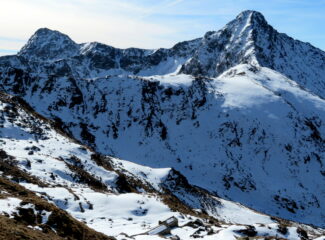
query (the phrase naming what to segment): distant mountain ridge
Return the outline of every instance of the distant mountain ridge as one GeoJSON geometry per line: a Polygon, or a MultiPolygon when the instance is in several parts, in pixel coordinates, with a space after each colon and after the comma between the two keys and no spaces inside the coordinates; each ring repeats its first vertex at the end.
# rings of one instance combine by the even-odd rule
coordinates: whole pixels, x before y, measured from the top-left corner
{"type": "Polygon", "coordinates": [[[168,66],[160,75],[178,71],[182,73],[215,77],[237,64],[244,63],[255,64],[275,70],[294,80],[302,86],[324,98],[325,53],[307,43],[292,39],[285,34],[279,33],[267,23],[263,15],[259,12],[247,10],[241,13],[221,30],[206,33],[204,37],[195,40],[180,42],[170,49],[149,50],[134,48],[120,49],[96,42],[83,44],[77,44],[66,35],[46,28],[39,29],[17,55],[30,59],[50,61],[71,59],[67,62],[70,67],[74,65],[85,65],[90,69],[81,77],[91,77],[91,71],[111,70],[112,73],[121,73],[147,75],[155,72],[155,67],[164,64],[168,66]],[[145,70],[150,70],[147,74],[145,70]],[[170,63],[172,59],[174,63],[170,63]]]}
{"type": "Polygon", "coordinates": [[[269,25],[261,13],[254,11],[244,11],[221,30],[206,33],[204,37],[179,43],[169,49],[146,50],[133,48],[119,49],[99,43],[76,44],[67,35],[47,29],[39,29],[17,55],[0,57],[0,89],[8,93],[22,97],[37,111],[49,118],[61,122],[63,128],[76,138],[101,153],[153,167],[173,167],[184,174],[190,182],[226,198],[236,201],[265,213],[301,222],[324,227],[325,217],[324,167],[325,151],[325,53],[309,44],[298,41],[278,32],[269,25]]]}

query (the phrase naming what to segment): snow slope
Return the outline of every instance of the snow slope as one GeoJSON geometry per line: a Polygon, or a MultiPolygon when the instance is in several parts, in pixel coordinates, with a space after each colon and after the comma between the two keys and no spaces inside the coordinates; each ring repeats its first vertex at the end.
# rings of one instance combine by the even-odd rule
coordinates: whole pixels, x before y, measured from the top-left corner
{"type": "MultiPolygon", "coordinates": [[[[163,220],[173,216],[179,219],[179,227],[173,228],[169,236],[179,236],[183,239],[193,239],[199,236],[203,239],[234,239],[239,236],[246,236],[248,228],[255,235],[286,237],[293,240],[300,239],[300,229],[305,229],[312,238],[321,236],[323,230],[293,223],[289,223],[286,233],[278,229],[283,225],[282,220],[277,220],[244,207],[239,204],[224,200],[213,196],[188,184],[183,176],[171,169],[154,169],[142,166],[123,160],[105,157],[104,161],[112,166],[111,171],[106,167],[98,165],[93,152],[57,130],[51,122],[34,112],[18,99],[2,94],[0,104],[1,111],[0,122],[1,161],[10,162],[24,172],[36,178],[38,182],[31,182],[27,179],[23,180],[2,171],[1,176],[16,182],[67,212],[76,219],[85,223],[90,227],[109,236],[114,236],[118,239],[161,239],[156,234],[145,234],[157,225],[159,220],[163,220]],[[164,201],[159,193],[161,192],[166,196],[165,188],[169,188],[182,201],[188,206],[206,211],[218,221],[212,224],[206,219],[207,215],[187,214],[173,210],[164,201]],[[138,190],[133,192],[122,192],[117,179],[121,177],[121,172],[127,176],[127,181],[138,179],[142,184],[137,183],[138,190]],[[86,181],[82,169],[88,172],[93,179],[86,181]],[[104,185],[94,185],[95,179],[104,185]],[[188,195],[181,195],[186,191],[188,195]]],[[[19,214],[17,209],[30,209],[36,213],[40,210],[33,204],[22,204],[22,200],[16,197],[6,197],[9,193],[0,191],[0,213],[12,217],[19,214]]],[[[44,210],[41,214],[43,224],[49,220],[52,213],[44,210]]],[[[31,226],[35,231],[42,231],[43,225],[31,226]]]]}

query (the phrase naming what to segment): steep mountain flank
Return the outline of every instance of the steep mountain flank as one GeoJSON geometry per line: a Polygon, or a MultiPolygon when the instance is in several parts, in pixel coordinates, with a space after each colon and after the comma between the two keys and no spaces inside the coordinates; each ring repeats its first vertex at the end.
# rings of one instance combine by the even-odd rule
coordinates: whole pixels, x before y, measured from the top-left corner
{"type": "Polygon", "coordinates": [[[1,122],[0,139],[1,143],[0,158],[0,222],[2,223],[0,235],[0,239],[37,239],[49,237],[56,239],[115,239],[111,235],[119,239],[158,239],[149,230],[154,228],[160,221],[171,217],[177,219],[179,225],[173,226],[165,237],[185,239],[230,239],[249,236],[275,238],[284,237],[290,239],[315,239],[324,234],[324,230],[313,227],[272,217],[256,212],[241,205],[217,197],[205,190],[191,185],[183,175],[174,169],[154,169],[126,161],[98,154],[77,142],[64,133],[57,123],[43,117],[37,113],[22,99],[5,94],[0,95],[1,122]]]}

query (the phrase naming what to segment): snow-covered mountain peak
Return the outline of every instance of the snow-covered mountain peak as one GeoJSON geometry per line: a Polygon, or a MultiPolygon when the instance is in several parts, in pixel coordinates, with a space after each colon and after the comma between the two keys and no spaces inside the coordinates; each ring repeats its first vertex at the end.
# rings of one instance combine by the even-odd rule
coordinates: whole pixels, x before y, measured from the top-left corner
{"type": "Polygon", "coordinates": [[[257,21],[261,23],[267,23],[263,14],[257,11],[251,10],[246,10],[237,15],[237,16],[235,20],[240,21],[248,21],[252,22],[253,21],[257,21]]]}
{"type": "Polygon", "coordinates": [[[259,31],[257,29],[268,24],[260,13],[252,11],[245,11],[241,13],[233,20],[220,30],[207,32],[202,39],[200,46],[196,50],[194,56],[182,66],[181,72],[184,73],[194,75],[205,75],[211,77],[216,77],[236,65],[249,63],[250,64],[259,65],[255,55],[256,50],[255,45],[254,33],[259,31]]]}
{"type": "Polygon", "coordinates": [[[35,60],[39,59],[44,60],[56,60],[69,57],[77,53],[79,48],[77,44],[66,35],[58,31],[47,29],[49,28],[42,28],[37,30],[28,41],[26,45],[19,51],[18,55],[29,59],[30,60],[35,60]]]}
{"type": "MultiPolygon", "coordinates": [[[[237,213],[238,206],[224,207],[214,200],[223,201],[209,194],[192,194],[187,187],[194,184],[209,191],[213,194],[235,201],[271,215],[324,227],[325,194],[323,190],[325,171],[325,53],[309,44],[298,41],[276,31],[258,11],[244,11],[219,31],[207,32],[204,37],[179,43],[169,49],[148,50],[135,48],[121,49],[96,42],[77,44],[60,32],[44,29],[37,31],[18,55],[0,57],[0,90],[15,96],[11,102],[4,98],[0,115],[0,146],[11,156],[15,156],[23,169],[51,181],[55,177],[58,184],[67,183],[74,188],[75,180],[63,176],[75,170],[94,181],[96,187],[103,187],[102,183],[107,183],[108,190],[125,192],[117,183],[124,185],[130,175],[138,183],[143,181],[148,183],[152,191],[159,191],[160,184],[193,209],[201,209],[232,224],[235,211],[236,223],[245,224],[261,223],[270,225],[269,219],[247,221],[247,213],[237,213]],[[21,105],[25,101],[30,105],[26,110],[33,108],[65,131],[67,136],[73,137],[100,153],[116,157],[104,169],[98,168],[91,158],[91,153],[71,144],[64,136],[60,137],[53,131],[28,141],[31,134],[23,134],[25,127],[24,120],[31,111],[18,115],[7,106],[14,106],[15,101],[21,105]],[[117,179],[123,171],[127,179],[117,179]],[[182,173],[188,180],[177,175],[176,171],[182,173]],[[46,168],[41,164],[48,159],[46,168]],[[16,125],[12,128],[16,114],[16,125]]],[[[128,229],[127,233],[144,231],[143,219],[163,219],[169,215],[152,216],[148,205],[139,207],[138,203],[147,201],[146,197],[135,196],[133,192],[116,200],[110,197],[98,201],[86,193],[93,206],[96,217],[80,214],[88,200],[78,203],[67,193],[69,200],[67,209],[79,219],[89,216],[86,223],[98,230],[104,229],[98,225],[106,221],[102,216],[113,216],[112,228],[117,235],[126,228],[121,224],[132,225],[136,231],[128,229]],[[122,213],[109,202],[113,201],[129,207],[130,198],[135,205],[130,209],[123,210],[123,220],[118,220],[122,213]]],[[[31,132],[41,131],[32,125],[34,118],[29,121],[31,132]]],[[[300,239],[283,234],[278,236],[293,240],[300,239]]],[[[159,202],[161,212],[171,213],[159,202]]],[[[56,196],[60,202],[67,197],[56,196]]],[[[45,132],[50,126],[42,125],[45,132]]],[[[136,193],[143,193],[137,186],[136,193]]]]}
{"type": "Polygon", "coordinates": [[[41,28],[36,31],[33,35],[32,37],[50,36],[53,35],[61,35],[66,36],[66,35],[56,30],[54,30],[44,27],[45,28],[41,28]]]}
{"type": "Polygon", "coordinates": [[[232,21],[219,31],[213,31],[207,32],[201,41],[201,44],[195,49],[195,53],[191,57],[181,68],[181,73],[193,75],[202,75],[212,77],[216,77],[231,68],[239,64],[251,64],[257,66],[267,67],[279,72],[298,83],[299,85],[324,98],[325,80],[325,53],[309,44],[294,39],[276,30],[267,22],[262,14],[258,12],[249,10],[241,13],[232,21]]]}
{"type": "Polygon", "coordinates": [[[264,17],[260,12],[250,10],[246,10],[246,11],[241,12],[237,17],[226,25],[221,31],[226,31],[231,32],[232,36],[231,40],[238,42],[244,42],[247,44],[251,41],[255,40],[252,35],[253,31],[255,34],[261,32],[263,33],[262,29],[264,29],[268,28],[273,29],[268,23],[264,17]]]}

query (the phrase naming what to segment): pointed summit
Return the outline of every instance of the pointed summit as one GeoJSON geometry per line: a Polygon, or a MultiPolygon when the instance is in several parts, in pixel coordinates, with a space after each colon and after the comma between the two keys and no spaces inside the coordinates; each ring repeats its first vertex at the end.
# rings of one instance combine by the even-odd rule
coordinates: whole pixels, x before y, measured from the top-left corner
{"type": "Polygon", "coordinates": [[[225,27],[218,31],[208,32],[203,38],[200,46],[193,57],[182,67],[181,72],[194,75],[207,75],[215,77],[237,64],[248,63],[255,65],[260,65],[256,57],[256,43],[257,35],[266,36],[269,29],[273,29],[266,21],[263,15],[257,11],[247,10],[242,12],[232,21],[225,25],[225,27]]]}
{"type": "Polygon", "coordinates": [[[41,28],[37,30],[37,31],[33,34],[37,36],[44,35],[49,35],[53,34],[64,35],[66,35],[58,31],[49,29],[50,28],[43,27],[45,28],[41,28]]]}
{"type": "Polygon", "coordinates": [[[283,33],[280,33],[269,24],[261,13],[251,10],[247,10],[242,12],[233,20],[220,30],[206,33],[197,49],[189,61],[182,65],[180,72],[193,75],[203,75],[212,77],[216,77],[231,68],[239,64],[248,64],[270,68],[283,74],[289,78],[320,96],[325,97],[324,90],[318,86],[325,86],[325,67],[325,53],[309,44],[294,39],[283,33]]]}
{"type": "Polygon", "coordinates": [[[257,11],[251,10],[246,10],[242,12],[238,15],[237,15],[236,19],[250,19],[262,21],[266,22],[265,18],[264,18],[263,14],[257,11]]]}
{"type": "Polygon", "coordinates": [[[49,28],[42,28],[37,30],[29,40],[25,46],[21,49],[18,55],[23,56],[30,59],[55,60],[76,54],[78,50],[78,45],[66,35],[58,31],[47,29],[49,28]]]}
{"type": "Polygon", "coordinates": [[[260,12],[252,10],[246,10],[242,12],[234,19],[224,27],[231,31],[234,31],[234,27],[237,30],[241,28],[249,28],[250,30],[255,29],[264,28],[269,26],[263,15],[260,12]]]}

